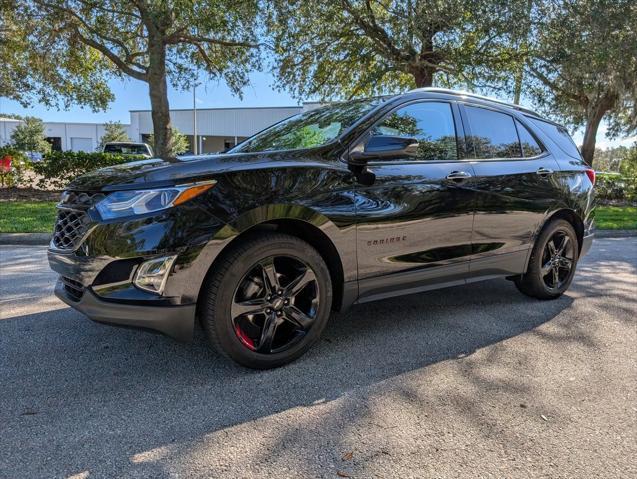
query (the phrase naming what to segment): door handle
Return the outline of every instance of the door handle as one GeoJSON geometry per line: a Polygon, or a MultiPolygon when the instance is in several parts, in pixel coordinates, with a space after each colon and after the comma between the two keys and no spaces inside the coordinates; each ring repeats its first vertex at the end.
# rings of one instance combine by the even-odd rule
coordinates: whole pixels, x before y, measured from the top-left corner
{"type": "Polygon", "coordinates": [[[544,177],[554,174],[554,170],[543,167],[540,167],[535,173],[541,176],[544,177]]]}
{"type": "Polygon", "coordinates": [[[471,174],[464,171],[453,171],[447,175],[445,179],[456,181],[462,181],[467,179],[471,177],[472,176],[471,174]]]}

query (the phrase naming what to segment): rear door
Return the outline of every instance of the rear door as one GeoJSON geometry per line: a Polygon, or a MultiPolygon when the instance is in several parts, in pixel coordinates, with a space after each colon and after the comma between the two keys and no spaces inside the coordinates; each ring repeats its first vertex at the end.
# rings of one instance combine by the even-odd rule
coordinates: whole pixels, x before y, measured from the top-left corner
{"type": "Polygon", "coordinates": [[[366,167],[376,176],[372,185],[357,187],[357,246],[360,300],[375,299],[408,291],[423,290],[434,284],[463,282],[468,272],[468,261],[472,253],[471,238],[474,203],[474,193],[471,187],[473,172],[470,162],[461,161],[463,145],[459,145],[456,132],[460,131],[463,140],[462,128],[456,104],[451,102],[422,100],[400,105],[377,122],[359,143],[366,143],[374,136],[397,136],[416,139],[418,143],[417,152],[409,156],[380,161],[370,161],[366,167]]]}
{"type": "Polygon", "coordinates": [[[536,232],[553,206],[559,201],[558,194],[559,189],[554,174],[559,168],[554,159],[520,119],[499,110],[464,103],[461,107],[465,129],[468,154],[474,158],[473,165],[475,176],[473,184],[476,193],[475,214],[473,232],[473,254],[471,264],[471,276],[514,274],[523,272],[528,254],[536,232]]]}

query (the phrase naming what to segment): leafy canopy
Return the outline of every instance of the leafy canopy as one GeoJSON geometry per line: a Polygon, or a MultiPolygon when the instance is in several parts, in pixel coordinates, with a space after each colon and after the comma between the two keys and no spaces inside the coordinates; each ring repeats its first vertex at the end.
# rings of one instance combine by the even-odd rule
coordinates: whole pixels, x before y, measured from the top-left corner
{"type": "Polygon", "coordinates": [[[25,12],[24,3],[17,0],[0,0],[0,92],[0,96],[16,101],[25,107],[38,103],[47,107],[68,108],[74,104],[86,105],[94,111],[105,109],[113,96],[107,84],[111,71],[108,62],[94,50],[69,38],[57,34],[56,26],[51,24],[45,15],[32,11],[25,12]]]}
{"type": "Polygon", "coordinates": [[[269,10],[269,29],[274,46],[276,69],[281,85],[288,88],[298,97],[317,96],[321,98],[350,97],[398,91],[414,87],[431,86],[433,82],[448,86],[463,84],[473,88],[498,80],[499,72],[513,60],[510,46],[513,40],[515,6],[521,1],[450,0],[274,0],[269,10]]]}

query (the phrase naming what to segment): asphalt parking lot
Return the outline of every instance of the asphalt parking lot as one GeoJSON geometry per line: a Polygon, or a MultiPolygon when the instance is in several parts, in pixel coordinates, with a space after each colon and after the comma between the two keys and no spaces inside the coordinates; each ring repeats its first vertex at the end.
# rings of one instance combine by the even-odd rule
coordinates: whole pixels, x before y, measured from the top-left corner
{"type": "Polygon", "coordinates": [[[497,280],[363,305],[333,317],[321,342],[298,362],[275,371],[258,372],[240,368],[211,352],[200,333],[192,344],[182,344],[158,335],[94,324],[52,297],[53,274],[48,270],[44,248],[0,246],[0,478],[97,477],[433,477],[637,477],[637,238],[597,240],[590,255],[581,262],[573,288],[558,301],[540,302],[520,295],[509,281],[497,280]]]}

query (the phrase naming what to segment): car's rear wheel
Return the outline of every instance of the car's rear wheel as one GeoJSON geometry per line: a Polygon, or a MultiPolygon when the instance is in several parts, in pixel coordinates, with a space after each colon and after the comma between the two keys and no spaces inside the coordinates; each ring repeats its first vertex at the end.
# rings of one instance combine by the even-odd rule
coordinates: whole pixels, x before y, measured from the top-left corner
{"type": "Polygon", "coordinates": [[[541,299],[554,299],[560,296],[567,290],[571,283],[575,272],[579,251],[578,239],[573,226],[565,220],[559,219],[550,222],[543,230],[539,236],[533,248],[526,273],[515,279],[515,284],[520,291],[529,296],[541,299]]]}
{"type": "Polygon", "coordinates": [[[274,368],[287,363],[301,356],[315,343],[327,322],[331,308],[332,288],[329,272],[322,258],[314,248],[305,242],[292,236],[275,233],[268,233],[243,241],[235,246],[220,259],[204,290],[200,311],[203,326],[212,345],[223,354],[245,366],[258,369],[274,368]]]}

